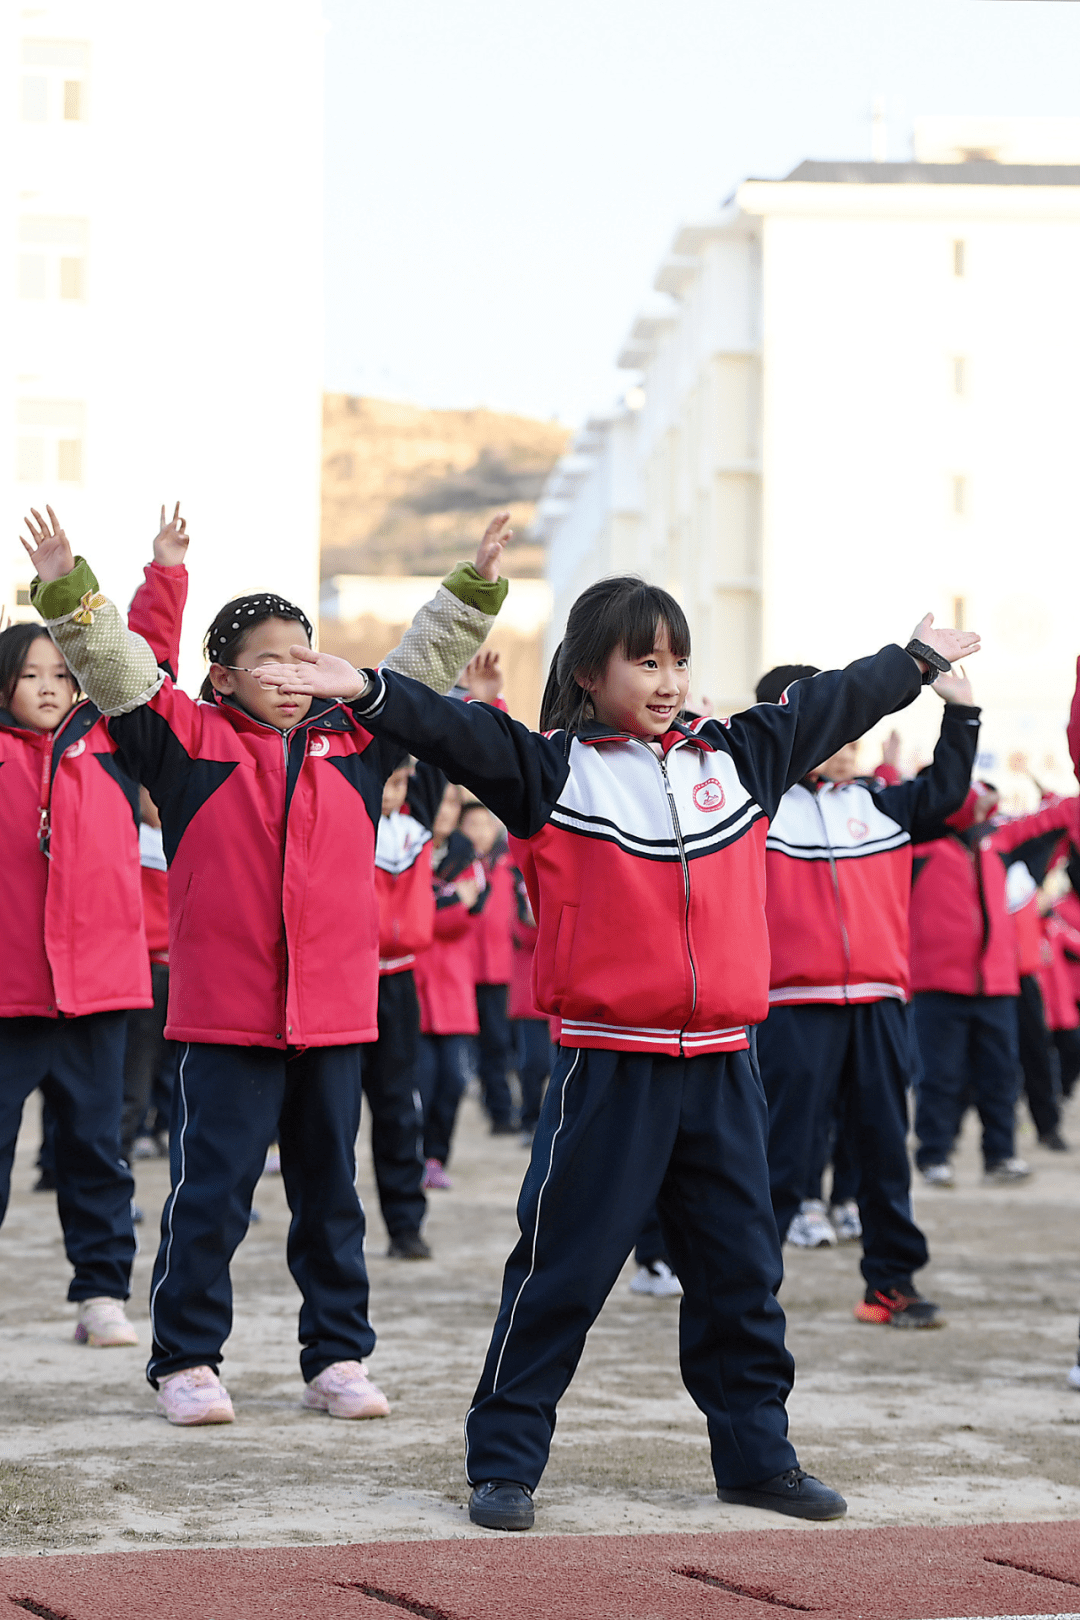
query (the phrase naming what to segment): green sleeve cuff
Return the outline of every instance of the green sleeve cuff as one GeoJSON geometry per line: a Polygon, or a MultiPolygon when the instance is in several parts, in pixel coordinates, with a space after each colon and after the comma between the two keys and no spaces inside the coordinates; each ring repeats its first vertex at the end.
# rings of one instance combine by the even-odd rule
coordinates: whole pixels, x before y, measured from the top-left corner
{"type": "Polygon", "coordinates": [[[462,602],[492,617],[497,615],[507,595],[508,581],[502,577],[493,582],[481,575],[472,563],[461,562],[443,579],[442,584],[462,602]]]}
{"type": "Polygon", "coordinates": [[[44,583],[36,576],[30,589],[32,603],[44,620],[49,621],[60,619],[74,612],[87,592],[98,593],[99,584],[91,568],[84,558],[77,556],[73,570],[55,581],[44,583]]]}

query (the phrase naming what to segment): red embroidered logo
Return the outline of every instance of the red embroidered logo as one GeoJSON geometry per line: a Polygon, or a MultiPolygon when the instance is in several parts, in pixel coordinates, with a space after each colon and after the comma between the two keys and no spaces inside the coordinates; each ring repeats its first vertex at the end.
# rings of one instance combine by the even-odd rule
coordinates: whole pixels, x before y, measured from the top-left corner
{"type": "Polygon", "coordinates": [[[714,777],[696,785],[693,791],[693,799],[697,808],[703,812],[713,812],[723,807],[725,803],[725,795],[721,783],[714,777]]]}
{"type": "Polygon", "coordinates": [[[849,833],[853,840],[859,841],[867,836],[869,828],[864,822],[854,818],[848,819],[847,828],[849,833]]]}

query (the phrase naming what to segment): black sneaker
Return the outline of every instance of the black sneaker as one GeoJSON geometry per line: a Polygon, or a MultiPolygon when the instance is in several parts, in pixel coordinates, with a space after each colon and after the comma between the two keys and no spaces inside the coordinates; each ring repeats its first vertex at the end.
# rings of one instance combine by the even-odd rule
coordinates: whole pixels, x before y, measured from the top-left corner
{"type": "Polygon", "coordinates": [[[717,1494],[721,1501],[761,1508],[804,1519],[825,1520],[843,1517],[847,1511],[847,1502],[840,1494],[796,1466],[777,1476],[746,1488],[718,1487],[717,1494]]]}
{"type": "Polygon", "coordinates": [[[945,1326],[939,1307],[921,1296],[909,1278],[902,1282],[886,1290],[878,1290],[868,1286],[863,1301],[854,1308],[854,1315],[858,1321],[909,1329],[927,1329],[945,1326]]]}
{"type": "Polygon", "coordinates": [[[1070,1146],[1063,1137],[1057,1127],[1052,1130],[1041,1134],[1038,1138],[1040,1145],[1056,1152],[1071,1152],[1070,1146]]]}
{"type": "Polygon", "coordinates": [[[431,1260],[433,1251],[418,1231],[402,1233],[391,1237],[387,1253],[387,1257],[408,1260],[431,1260]]]}
{"type": "Polygon", "coordinates": [[[472,1491],[469,1502],[470,1521],[483,1527],[508,1531],[527,1530],[533,1528],[535,1513],[530,1491],[514,1481],[493,1480],[478,1484],[472,1491]]]}
{"type": "Polygon", "coordinates": [[[491,1121],[490,1134],[494,1136],[506,1136],[517,1135],[520,1127],[511,1119],[491,1121]]]}

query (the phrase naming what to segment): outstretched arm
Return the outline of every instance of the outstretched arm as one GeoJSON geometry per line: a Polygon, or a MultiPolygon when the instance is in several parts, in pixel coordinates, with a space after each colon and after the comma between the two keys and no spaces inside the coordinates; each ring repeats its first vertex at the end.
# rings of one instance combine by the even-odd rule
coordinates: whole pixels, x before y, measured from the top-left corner
{"type": "Polygon", "coordinates": [[[940,733],[930,769],[912,780],[888,787],[875,793],[875,801],[887,815],[910,832],[914,842],[923,842],[941,835],[947,830],[943,824],[964,802],[970,783],[978,745],[980,710],[973,705],[970,683],[964,675],[939,675],[932,688],[946,703],[940,733]]]}
{"type": "Polygon", "coordinates": [[[469,664],[488,635],[508,590],[507,582],[498,576],[502,554],[512,535],[508,513],[501,513],[489,525],[481,541],[473,564],[460,563],[443,581],[432,600],[420,609],[397,647],[384,659],[382,667],[413,677],[443,695],[451,689],[462,669],[469,664]]]}
{"type": "Polygon", "coordinates": [[[153,561],[144,568],[144,582],[135,593],[128,611],[128,627],[147,641],[160,667],[176,679],[183,612],[189,586],[185,562],[189,538],[177,501],[172,518],[168,520],[164,504],[161,509],[159,529],[153,543],[153,561]]]}
{"type": "MultiPolygon", "coordinates": [[[[760,704],[722,723],[743,775],[767,815],[772,816],[784,792],[846,744],[857,739],[884,716],[907,706],[918,694],[928,662],[894,644],[839,671],[825,671],[807,679],[794,681],[777,704],[760,704]]],[[[912,636],[948,663],[974,654],[980,645],[978,635],[934,627],[932,615],[925,615],[912,636]]],[[[700,733],[707,737],[714,722],[706,722],[700,733]]]]}

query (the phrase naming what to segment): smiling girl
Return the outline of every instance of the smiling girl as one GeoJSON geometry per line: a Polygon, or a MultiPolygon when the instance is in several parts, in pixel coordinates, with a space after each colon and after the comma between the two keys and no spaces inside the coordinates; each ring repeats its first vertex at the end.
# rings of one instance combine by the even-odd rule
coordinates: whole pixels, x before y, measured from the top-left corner
{"type": "Polygon", "coordinates": [[[460,781],[505,822],[538,926],[534,973],[537,1006],[561,1019],[561,1046],[542,1108],[518,1208],[521,1237],[506,1265],[500,1310],[465,1432],[472,1521],[492,1528],[525,1529],[533,1523],[532,1493],[546,1464],[557,1409],[594,1322],[655,1202],[675,1271],[684,1285],[680,1338],[682,1378],[707,1420],[719,1497],[815,1520],[844,1513],[844,1498],[802,1471],[787,1437],[785,1402],[794,1377],[776,1292],[783,1273],[766,1164],[767,1109],[748,1034],[768,1013],[769,946],[764,907],[764,834],[785,791],[812,767],[916,696],[928,671],[977,648],[977,637],[921,623],[911,643],[793,685],[779,704],[756,707],[725,721],[678,719],[688,691],[690,635],[683,611],[669,593],[629,577],[594,584],[575,603],[549,675],[538,735],[487,704],[446,702],[391,672],[358,676],[344,661],[292,648],[300,663],[260,672],[279,692],[348,698],[365,726],[460,781]]]}

